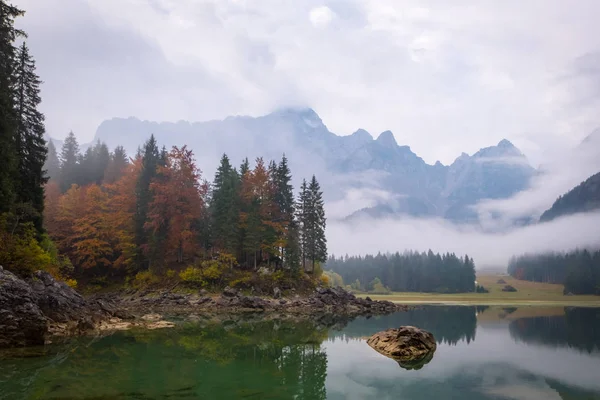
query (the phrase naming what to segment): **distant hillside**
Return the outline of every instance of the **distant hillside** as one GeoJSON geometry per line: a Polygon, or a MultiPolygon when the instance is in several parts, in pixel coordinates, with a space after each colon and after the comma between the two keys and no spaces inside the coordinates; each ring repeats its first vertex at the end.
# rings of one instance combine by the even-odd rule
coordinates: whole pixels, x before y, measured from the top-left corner
{"type": "Polygon", "coordinates": [[[573,189],[556,200],[550,209],[544,212],[540,218],[540,222],[547,222],[559,217],[576,213],[590,211],[600,209],[600,172],[589,178],[573,189]]]}

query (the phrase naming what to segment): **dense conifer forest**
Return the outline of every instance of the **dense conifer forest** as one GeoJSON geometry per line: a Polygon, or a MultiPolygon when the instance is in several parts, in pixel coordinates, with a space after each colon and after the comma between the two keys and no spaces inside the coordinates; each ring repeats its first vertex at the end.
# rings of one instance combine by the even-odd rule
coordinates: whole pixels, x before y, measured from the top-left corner
{"type": "Polygon", "coordinates": [[[600,251],[591,252],[587,250],[578,250],[572,252],[525,255],[514,257],[509,261],[508,273],[518,279],[547,283],[564,284],[564,293],[581,294],[593,294],[600,295],[600,251]]]}
{"type": "Polygon", "coordinates": [[[462,258],[452,254],[435,254],[430,251],[426,253],[410,252],[390,254],[383,254],[352,257],[339,257],[331,256],[327,261],[326,268],[341,276],[345,284],[356,290],[377,293],[384,293],[388,291],[407,292],[429,292],[450,293],[475,292],[475,265],[473,259],[466,256],[462,258]]]}

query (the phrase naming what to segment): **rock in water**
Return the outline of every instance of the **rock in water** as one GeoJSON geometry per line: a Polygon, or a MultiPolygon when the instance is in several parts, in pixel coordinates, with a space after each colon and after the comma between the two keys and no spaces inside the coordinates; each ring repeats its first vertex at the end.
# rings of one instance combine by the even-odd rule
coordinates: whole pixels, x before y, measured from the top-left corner
{"type": "Polygon", "coordinates": [[[30,286],[25,282],[9,272],[0,268],[0,348],[33,345],[40,345],[44,344],[44,338],[47,331],[47,321],[37,303],[37,296],[30,286]]]}
{"type": "Polygon", "coordinates": [[[375,334],[366,341],[371,347],[380,353],[397,361],[401,367],[408,369],[418,369],[430,361],[437,347],[435,339],[431,333],[412,326],[403,326],[396,329],[389,329],[375,334]]]}

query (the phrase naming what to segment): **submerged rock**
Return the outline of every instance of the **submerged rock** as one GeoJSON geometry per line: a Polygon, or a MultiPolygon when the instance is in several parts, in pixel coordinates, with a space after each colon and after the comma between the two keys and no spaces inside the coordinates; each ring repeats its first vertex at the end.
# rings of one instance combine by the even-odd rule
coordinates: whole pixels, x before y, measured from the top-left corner
{"type": "Polygon", "coordinates": [[[401,367],[408,369],[418,369],[429,362],[432,358],[437,346],[434,336],[430,332],[411,326],[401,326],[403,327],[390,329],[374,334],[367,340],[367,344],[380,353],[397,361],[401,367]]]}

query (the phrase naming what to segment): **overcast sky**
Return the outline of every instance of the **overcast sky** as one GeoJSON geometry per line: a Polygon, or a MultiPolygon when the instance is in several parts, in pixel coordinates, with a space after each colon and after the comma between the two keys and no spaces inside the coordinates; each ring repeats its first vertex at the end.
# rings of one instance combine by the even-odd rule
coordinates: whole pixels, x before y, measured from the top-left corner
{"type": "Polygon", "coordinates": [[[349,134],[362,127],[374,134],[391,128],[400,144],[407,144],[428,162],[451,162],[463,151],[470,153],[508,137],[536,164],[579,141],[600,124],[600,1],[594,0],[470,0],[14,0],[27,14],[18,24],[30,34],[29,43],[44,83],[42,96],[48,134],[61,139],[71,129],[84,141],[92,138],[101,120],[117,116],[164,121],[218,119],[237,114],[260,115],[284,106],[308,106],[315,109],[329,129],[338,134],[349,134]]]}

